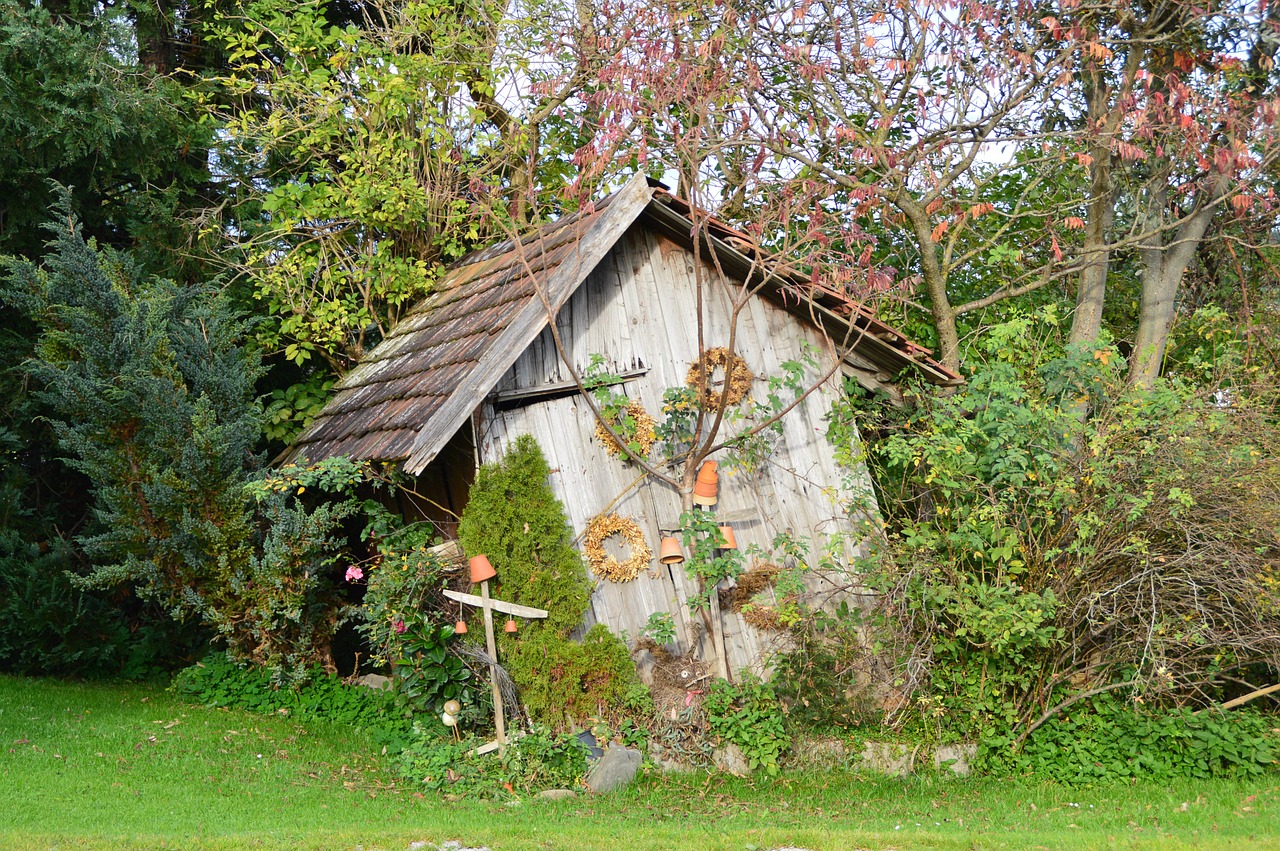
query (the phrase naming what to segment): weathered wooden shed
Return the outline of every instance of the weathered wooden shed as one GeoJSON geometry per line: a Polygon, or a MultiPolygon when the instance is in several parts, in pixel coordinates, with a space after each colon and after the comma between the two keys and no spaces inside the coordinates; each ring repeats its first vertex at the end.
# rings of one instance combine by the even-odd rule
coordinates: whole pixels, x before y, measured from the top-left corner
{"type": "MultiPolygon", "coordinates": [[[[650,568],[629,582],[596,581],[587,619],[636,638],[653,612],[672,612],[680,645],[710,659],[713,647],[686,605],[697,586],[680,567],[657,561],[661,532],[677,525],[683,497],[608,452],[596,435],[596,421],[565,362],[584,373],[595,354],[603,356],[606,369],[624,379],[620,389],[659,416],[664,388],[685,384],[690,366],[699,356],[693,227],[688,206],[638,176],[618,192],[517,242],[504,242],[465,258],[445,275],[438,287],[338,385],[334,398],[291,449],[291,457],[316,461],[334,455],[402,463],[425,500],[404,506],[406,512],[435,519],[447,536],[454,530],[448,512],[460,512],[477,465],[500,457],[518,435],[536,436],[553,470],[552,484],[578,534],[605,510],[637,521],[655,557],[650,568]]],[[[846,477],[867,474],[838,469],[826,439],[826,418],[847,374],[867,389],[894,392],[892,379],[910,366],[939,384],[958,380],[920,348],[842,294],[830,292],[754,253],[741,234],[714,222],[700,237],[704,349],[728,344],[732,300],[746,280],[756,292],[738,316],[735,349],[757,377],[778,375],[784,362],[800,358],[806,346],[841,367],[782,420],[785,430],[757,475],[722,476],[717,513],[731,521],[740,547],[755,543],[767,549],[779,531],[816,543],[854,526],[836,494],[846,477]]],[[[730,669],[759,668],[775,638],[726,611],[723,621],[725,655],[730,669]]],[[[813,572],[806,584],[814,595],[833,593],[857,581],[837,569],[813,572]]],[[[764,393],[764,381],[756,381],[752,393],[764,393]]]]}

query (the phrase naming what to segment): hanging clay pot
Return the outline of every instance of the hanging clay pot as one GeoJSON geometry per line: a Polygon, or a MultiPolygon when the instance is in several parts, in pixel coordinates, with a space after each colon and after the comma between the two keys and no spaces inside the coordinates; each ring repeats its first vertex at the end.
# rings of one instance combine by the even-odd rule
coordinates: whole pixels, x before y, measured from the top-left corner
{"type": "Polygon", "coordinates": [[[496,576],[496,571],[491,564],[487,556],[482,554],[470,558],[469,562],[470,566],[471,582],[475,584],[492,579],[496,576]]]}
{"type": "Polygon", "coordinates": [[[466,634],[468,631],[466,620],[460,619],[455,623],[455,634],[466,634]]]}
{"type": "Polygon", "coordinates": [[[660,563],[669,565],[682,563],[685,559],[680,547],[678,539],[672,536],[663,538],[660,548],[660,563]]]}
{"type": "Polygon", "coordinates": [[[695,505],[706,507],[713,507],[718,502],[718,475],[717,470],[718,462],[708,461],[703,464],[698,473],[695,483],[692,501],[695,505]]]}
{"type": "Polygon", "coordinates": [[[517,625],[514,618],[509,618],[506,623],[503,630],[507,633],[512,634],[517,632],[517,625]]]}
{"type": "Polygon", "coordinates": [[[731,550],[737,550],[736,538],[732,526],[725,525],[718,528],[724,542],[720,549],[731,550]]]}

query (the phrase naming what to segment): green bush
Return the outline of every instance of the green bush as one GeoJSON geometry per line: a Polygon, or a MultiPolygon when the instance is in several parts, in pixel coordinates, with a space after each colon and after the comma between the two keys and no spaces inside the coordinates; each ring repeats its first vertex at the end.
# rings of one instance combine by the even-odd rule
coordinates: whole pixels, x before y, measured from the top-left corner
{"type": "Polygon", "coordinates": [[[588,605],[591,588],[582,558],[572,545],[572,533],[563,507],[553,494],[548,479],[551,472],[534,438],[522,435],[499,462],[481,467],[459,525],[459,539],[467,555],[487,554],[497,570],[497,595],[506,600],[548,610],[548,619],[525,622],[516,636],[499,635],[501,660],[520,691],[522,701],[535,720],[554,726],[586,722],[591,717],[619,718],[625,698],[634,693],[638,678],[624,643],[601,625],[593,626],[580,645],[567,637],[580,623],[588,605]]]}
{"type": "Polygon", "coordinates": [[[602,624],[595,624],[579,644],[544,630],[521,641],[510,642],[503,663],[519,687],[522,701],[534,719],[556,727],[582,725],[594,718],[613,723],[632,713],[644,715],[652,713],[652,705],[639,690],[643,688],[625,644],[602,624]]]}
{"type": "MultiPolygon", "coordinates": [[[[974,347],[982,359],[964,387],[949,396],[917,397],[915,408],[887,412],[881,439],[869,443],[869,457],[889,516],[884,545],[865,580],[879,595],[881,639],[898,664],[894,685],[905,705],[924,708],[942,735],[979,737],[1021,733],[1079,689],[1127,685],[1150,706],[1200,705],[1249,665],[1273,665],[1280,652],[1280,606],[1276,605],[1275,556],[1280,548],[1280,433],[1274,418],[1275,393],[1265,387],[1231,389],[1229,407],[1214,403],[1214,386],[1165,377],[1148,391],[1127,386],[1121,354],[1105,341],[1085,347],[1062,346],[1050,315],[1022,316],[988,329],[974,347]]],[[[1195,371],[1202,375],[1230,368],[1225,345],[1214,330],[1195,371]]],[[[912,723],[906,711],[894,723],[912,723]]]]}
{"type": "Polygon", "coordinates": [[[550,617],[528,625],[527,634],[548,630],[564,638],[579,624],[590,600],[591,587],[581,555],[572,546],[572,531],[563,508],[549,485],[550,468],[535,440],[527,435],[519,437],[501,460],[480,467],[458,527],[458,538],[467,555],[487,554],[497,571],[496,595],[510,602],[546,609],[550,617]]]}
{"type": "Polygon", "coordinates": [[[529,731],[513,738],[501,759],[496,752],[477,757],[473,751],[484,742],[474,738],[457,741],[421,736],[400,754],[397,771],[408,781],[434,791],[447,791],[455,794],[484,793],[499,795],[507,783],[513,792],[525,793],[547,788],[570,788],[580,784],[587,768],[585,746],[569,733],[557,734],[545,728],[535,727],[529,731]]]}
{"type": "Polygon", "coordinates": [[[404,705],[393,691],[348,685],[317,667],[310,670],[307,677],[292,686],[279,686],[267,670],[239,665],[225,652],[212,653],[200,663],[182,670],[175,676],[171,690],[185,701],[203,706],[241,709],[262,714],[286,714],[296,717],[320,719],[368,730],[384,743],[407,740],[413,724],[404,705]]]}
{"type": "Polygon", "coordinates": [[[38,544],[0,538],[0,670],[25,675],[143,678],[177,666],[184,655],[188,662],[207,638],[195,624],[178,624],[134,598],[125,588],[114,592],[82,590],[72,582],[73,554],[70,545],[56,539],[45,553],[38,544]]]}
{"type": "Polygon", "coordinates": [[[1206,779],[1220,777],[1255,777],[1278,768],[1273,718],[1247,711],[1227,713],[1189,710],[1149,711],[1125,704],[1110,695],[1100,695],[1065,716],[1048,721],[1030,736],[1020,751],[1013,750],[1011,737],[993,736],[983,740],[977,765],[987,772],[1030,774],[1073,785],[1133,780],[1206,779]]]}
{"type": "Polygon", "coordinates": [[[771,776],[779,771],[778,760],[787,753],[792,741],[783,724],[783,710],[771,685],[744,671],[737,685],[721,679],[714,682],[703,702],[703,709],[707,716],[709,734],[738,746],[746,757],[751,769],[764,768],[771,776]]]}

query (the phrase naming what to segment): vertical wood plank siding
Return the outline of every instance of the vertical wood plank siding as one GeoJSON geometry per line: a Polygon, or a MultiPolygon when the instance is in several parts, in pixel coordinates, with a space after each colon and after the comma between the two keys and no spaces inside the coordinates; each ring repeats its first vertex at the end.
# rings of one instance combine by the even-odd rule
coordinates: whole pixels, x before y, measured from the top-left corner
{"type": "MultiPolygon", "coordinates": [[[[657,561],[661,525],[677,522],[681,507],[678,494],[649,479],[637,486],[638,469],[610,455],[594,437],[595,424],[588,404],[576,394],[498,412],[486,402],[478,442],[481,460],[499,459],[517,435],[532,434],[540,443],[552,468],[552,487],[565,505],[575,533],[581,535],[589,521],[617,499],[611,511],[634,519],[642,527],[655,557],[649,570],[630,583],[614,583],[597,578],[586,623],[603,622],[614,632],[638,637],[652,612],[671,611],[682,649],[698,641],[700,655],[709,656],[712,646],[686,604],[697,588],[679,565],[673,571],[657,561]]],[[[689,366],[698,357],[693,257],[687,249],[640,225],[633,225],[566,304],[556,323],[575,368],[585,370],[593,353],[603,354],[610,372],[646,367],[647,374],[622,386],[629,397],[638,398],[655,418],[661,418],[662,390],[684,382],[689,366]]],[[[784,419],[784,433],[765,468],[757,475],[722,473],[719,511],[747,517],[733,524],[740,548],[755,543],[768,550],[775,535],[784,531],[809,542],[812,555],[818,556],[828,535],[854,529],[834,500],[836,486],[850,473],[838,467],[826,439],[826,417],[840,389],[840,371],[784,419]]],[[[819,332],[764,299],[753,298],[740,314],[735,348],[759,378],[780,375],[782,362],[802,357],[805,342],[816,351],[820,369],[826,369],[833,355],[819,332]]],[[[547,329],[526,350],[496,385],[499,391],[522,390],[570,379],[547,329]]],[[[778,634],[759,632],[727,610],[724,627],[730,669],[761,670],[770,653],[780,648],[778,634]]],[[[706,263],[704,342],[708,348],[728,344],[731,294],[706,263]]],[[[816,601],[831,604],[830,591],[852,583],[854,576],[812,574],[807,583],[816,601]]],[[[752,394],[761,399],[767,385],[757,380],[752,394]]],[[[845,554],[845,562],[862,551],[861,544],[845,554]]]]}

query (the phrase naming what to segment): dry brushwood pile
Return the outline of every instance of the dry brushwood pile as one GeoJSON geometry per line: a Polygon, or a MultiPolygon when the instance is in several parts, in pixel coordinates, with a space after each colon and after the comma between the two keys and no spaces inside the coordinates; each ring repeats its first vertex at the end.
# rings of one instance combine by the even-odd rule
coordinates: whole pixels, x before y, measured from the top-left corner
{"type": "Polygon", "coordinates": [[[697,720],[702,695],[711,681],[711,675],[706,666],[689,655],[677,657],[645,636],[636,642],[633,654],[647,652],[653,657],[654,663],[648,684],[658,718],[667,721],[676,721],[688,715],[688,720],[697,720]]]}
{"type": "Polygon", "coordinates": [[[619,583],[633,580],[650,565],[653,555],[644,537],[644,533],[635,521],[612,514],[596,516],[589,524],[584,539],[583,550],[592,572],[604,579],[619,583]],[[630,557],[622,561],[606,553],[604,542],[615,535],[621,537],[630,549],[630,557]]]}
{"type": "Polygon", "coordinates": [[[719,407],[723,393],[725,407],[733,406],[743,401],[749,393],[754,376],[745,361],[725,347],[716,347],[705,351],[690,367],[686,379],[686,385],[696,390],[704,408],[714,409],[719,407]],[[724,374],[725,388],[721,389],[711,386],[717,368],[724,374]]]}
{"type": "Polygon", "coordinates": [[[780,569],[775,564],[759,563],[749,571],[740,576],[730,598],[730,609],[741,616],[747,624],[760,631],[775,631],[783,628],[773,607],[754,599],[758,595],[775,586],[780,569]]]}
{"type": "MultiPolygon", "coordinates": [[[[624,408],[625,414],[632,421],[632,428],[624,429],[620,417],[610,423],[614,430],[627,441],[634,453],[643,458],[648,455],[656,439],[656,420],[648,414],[639,400],[633,400],[624,408]]],[[[603,445],[610,455],[617,456],[623,454],[623,448],[609,432],[604,423],[597,420],[595,431],[595,436],[603,445]]]]}

